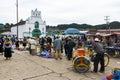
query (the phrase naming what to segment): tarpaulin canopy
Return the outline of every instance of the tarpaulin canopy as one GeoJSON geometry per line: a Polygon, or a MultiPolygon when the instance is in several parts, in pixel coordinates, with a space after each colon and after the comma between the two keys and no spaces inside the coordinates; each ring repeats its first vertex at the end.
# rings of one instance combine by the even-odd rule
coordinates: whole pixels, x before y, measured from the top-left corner
{"type": "Polygon", "coordinates": [[[87,36],[99,36],[104,37],[111,36],[111,34],[105,34],[101,33],[103,34],[87,34],[87,36]]]}
{"type": "Polygon", "coordinates": [[[77,29],[73,28],[69,28],[63,32],[63,35],[80,35],[80,31],[77,29]]]}
{"type": "Polygon", "coordinates": [[[14,34],[14,36],[16,35],[11,32],[4,32],[0,34],[3,36],[13,36],[14,34]]]}

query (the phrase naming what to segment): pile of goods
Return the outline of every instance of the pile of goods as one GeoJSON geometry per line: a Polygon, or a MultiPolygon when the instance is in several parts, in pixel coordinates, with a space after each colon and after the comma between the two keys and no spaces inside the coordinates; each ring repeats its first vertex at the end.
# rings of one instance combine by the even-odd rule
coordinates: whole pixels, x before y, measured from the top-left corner
{"type": "Polygon", "coordinates": [[[113,72],[111,73],[113,74],[108,75],[104,78],[101,80],[120,80],[120,68],[114,68],[113,72]]]}

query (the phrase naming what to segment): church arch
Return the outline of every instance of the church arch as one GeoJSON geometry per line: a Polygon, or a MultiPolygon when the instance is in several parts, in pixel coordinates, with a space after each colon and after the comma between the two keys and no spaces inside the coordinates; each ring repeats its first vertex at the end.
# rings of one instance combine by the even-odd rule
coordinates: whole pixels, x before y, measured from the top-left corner
{"type": "Polygon", "coordinates": [[[39,22],[37,20],[35,23],[35,28],[38,29],[39,27],[39,22]]]}

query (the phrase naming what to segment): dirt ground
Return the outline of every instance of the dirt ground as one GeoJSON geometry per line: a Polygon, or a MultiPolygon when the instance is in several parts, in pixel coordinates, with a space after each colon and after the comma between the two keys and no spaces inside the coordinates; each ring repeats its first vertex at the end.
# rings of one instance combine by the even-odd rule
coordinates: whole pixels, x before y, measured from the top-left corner
{"type": "Polygon", "coordinates": [[[107,75],[111,74],[113,68],[116,67],[120,66],[120,58],[110,58],[110,62],[108,66],[106,67],[105,72],[106,73],[91,73],[92,68],[92,64],[91,63],[91,68],[88,72],[84,73],[80,73],[76,72],[73,68],[72,61],[68,61],[64,55],[64,52],[63,55],[63,59],[61,60],[56,60],[52,58],[48,59],[37,56],[33,56],[28,53],[28,51],[19,51],[15,50],[15,52],[10,60],[5,60],[4,56],[2,55],[0,55],[0,80],[101,80],[107,75]]]}

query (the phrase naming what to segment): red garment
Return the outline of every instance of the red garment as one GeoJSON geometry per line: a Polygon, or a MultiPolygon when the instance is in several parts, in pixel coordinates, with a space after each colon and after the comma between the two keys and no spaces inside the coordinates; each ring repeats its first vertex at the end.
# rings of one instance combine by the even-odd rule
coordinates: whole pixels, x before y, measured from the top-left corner
{"type": "Polygon", "coordinates": [[[107,80],[111,80],[112,79],[114,75],[112,74],[106,76],[107,80]]]}
{"type": "Polygon", "coordinates": [[[83,45],[83,43],[79,41],[78,45],[79,43],[79,46],[81,46],[83,45]]]}

